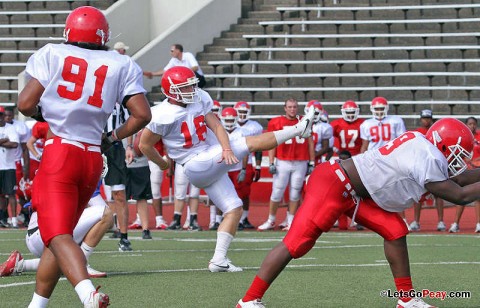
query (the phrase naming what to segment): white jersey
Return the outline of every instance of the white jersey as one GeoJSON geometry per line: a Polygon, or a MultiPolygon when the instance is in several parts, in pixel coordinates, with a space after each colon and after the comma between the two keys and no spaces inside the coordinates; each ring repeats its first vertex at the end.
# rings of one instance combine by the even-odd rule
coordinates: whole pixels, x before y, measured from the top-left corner
{"type": "Polygon", "coordinates": [[[448,180],[448,164],[442,153],[419,132],[407,132],[400,137],[390,142],[384,147],[353,156],[353,160],[357,169],[362,182],[372,198],[382,209],[391,212],[400,212],[412,206],[414,202],[418,203],[421,198],[427,191],[424,187],[426,183],[448,180]]]}
{"type": "Polygon", "coordinates": [[[207,127],[205,121],[205,115],[210,112],[213,105],[213,101],[208,93],[198,88],[197,102],[188,104],[184,107],[176,105],[170,104],[167,99],[152,108],[152,120],[146,127],[151,131],[161,136],[169,157],[179,164],[183,164],[190,160],[190,159],[208,148],[207,137],[207,127]]]}
{"type": "Polygon", "coordinates": [[[332,140],[333,138],[333,129],[331,125],[327,123],[323,122],[316,122],[312,127],[312,133],[315,143],[315,152],[321,151],[322,147],[322,140],[327,139],[329,140],[329,146],[333,146],[332,140]]]}
{"type": "Polygon", "coordinates": [[[59,137],[84,142],[91,144],[100,145],[102,133],[108,118],[113,109],[116,102],[122,102],[126,96],[146,92],[143,86],[142,70],[130,57],[109,51],[97,50],[90,50],[67,44],[47,44],[29,58],[26,68],[27,77],[32,77],[38,80],[45,89],[38,104],[42,107],[42,115],[49,124],[53,133],[59,137]]]}
{"type": "MultiPolygon", "coordinates": [[[[19,138],[19,143],[25,143],[26,144],[29,139],[31,135],[31,131],[23,121],[13,120],[13,123],[12,123],[19,138]]],[[[16,161],[20,161],[22,159],[22,155],[23,151],[21,145],[19,144],[19,146],[15,149],[15,153],[16,161]]]]}
{"type": "MultiPolygon", "coordinates": [[[[245,136],[245,132],[243,129],[243,127],[241,127],[237,124],[235,128],[232,132],[227,132],[230,142],[245,136]]],[[[228,172],[241,170],[243,166],[242,161],[241,159],[239,162],[232,166],[228,172]]]]}
{"type": "Polygon", "coordinates": [[[389,115],[380,120],[373,118],[365,120],[360,126],[360,138],[369,141],[368,150],[376,149],[384,145],[390,141],[396,138],[405,132],[406,130],[404,122],[400,117],[393,115],[389,115]]]}
{"type": "MultiPolygon", "coordinates": [[[[16,169],[15,160],[16,162],[16,148],[7,148],[0,145],[0,170],[7,170],[16,169]]],[[[5,126],[1,127],[0,125],[0,139],[8,138],[10,142],[15,142],[19,143],[19,137],[13,125],[5,122],[5,126]]]]}
{"type": "MultiPolygon", "coordinates": [[[[245,137],[250,136],[254,136],[259,135],[263,133],[263,128],[261,124],[256,121],[252,120],[247,120],[244,124],[239,126],[241,127],[245,137]]],[[[255,163],[255,153],[250,153],[249,156],[248,160],[248,164],[253,164],[254,161],[255,163]]]]}

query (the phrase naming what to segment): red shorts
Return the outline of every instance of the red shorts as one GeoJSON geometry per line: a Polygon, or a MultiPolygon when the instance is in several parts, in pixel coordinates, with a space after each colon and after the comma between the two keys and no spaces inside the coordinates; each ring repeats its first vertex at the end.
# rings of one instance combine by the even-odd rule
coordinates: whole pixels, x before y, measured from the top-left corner
{"type": "Polygon", "coordinates": [[[48,246],[53,237],[63,234],[73,234],[73,230],[92,195],[96,188],[101,174],[103,163],[99,147],[55,137],[57,138],[47,140],[42,157],[42,162],[33,183],[32,202],[33,210],[37,210],[39,227],[44,244],[48,246]]]}
{"type": "Polygon", "coordinates": [[[251,186],[253,182],[254,174],[254,170],[251,164],[248,164],[246,168],[246,173],[245,180],[241,182],[236,181],[239,173],[240,173],[240,170],[228,172],[229,177],[233,183],[236,191],[240,199],[244,199],[248,197],[250,194],[251,190],[251,186]]]}
{"type": "MultiPolygon", "coordinates": [[[[325,162],[316,167],[311,175],[307,185],[304,201],[297,212],[289,231],[283,241],[293,257],[298,259],[311,249],[322,232],[328,232],[342,213],[352,218],[356,206],[352,194],[353,192],[350,181],[338,163],[325,162]]],[[[407,226],[398,213],[387,212],[381,208],[369,197],[361,200],[354,220],[360,224],[379,234],[386,240],[391,241],[402,237],[408,234],[407,226]]]]}

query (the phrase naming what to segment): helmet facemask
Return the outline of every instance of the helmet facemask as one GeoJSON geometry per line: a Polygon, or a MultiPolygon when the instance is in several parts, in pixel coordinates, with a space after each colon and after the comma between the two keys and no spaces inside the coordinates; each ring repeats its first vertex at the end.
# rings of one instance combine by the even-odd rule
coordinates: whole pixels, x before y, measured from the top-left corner
{"type": "Polygon", "coordinates": [[[462,138],[463,137],[459,136],[456,144],[447,146],[441,144],[442,139],[437,131],[435,131],[431,134],[433,134],[434,145],[444,154],[447,160],[449,176],[454,177],[460,174],[467,169],[467,165],[466,160],[470,160],[472,157],[472,153],[467,151],[461,146],[462,138]]]}
{"type": "Polygon", "coordinates": [[[346,109],[341,109],[342,116],[344,120],[348,122],[352,122],[356,120],[358,118],[359,112],[359,108],[344,108],[346,109]]]}
{"type": "Polygon", "coordinates": [[[238,114],[238,122],[240,123],[244,123],[248,121],[250,113],[250,109],[244,108],[239,108],[241,109],[236,109],[236,110],[238,114]]]}
{"type": "Polygon", "coordinates": [[[370,111],[371,109],[372,114],[377,120],[381,120],[387,116],[388,112],[388,105],[373,105],[375,106],[371,106],[370,111]]]}
{"type": "Polygon", "coordinates": [[[198,88],[197,86],[198,82],[198,78],[194,77],[188,78],[186,82],[175,84],[169,76],[168,80],[170,84],[170,88],[168,93],[165,91],[162,92],[168,97],[182,103],[187,104],[194,103],[197,101],[198,93],[198,88]],[[181,90],[188,87],[192,87],[191,91],[181,90]]]}

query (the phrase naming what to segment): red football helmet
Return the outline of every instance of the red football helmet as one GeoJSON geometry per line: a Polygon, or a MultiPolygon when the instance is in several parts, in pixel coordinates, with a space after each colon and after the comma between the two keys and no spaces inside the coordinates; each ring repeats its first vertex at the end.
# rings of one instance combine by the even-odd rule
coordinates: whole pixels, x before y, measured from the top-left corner
{"type": "Polygon", "coordinates": [[[222,111],[222,107],[219,101],[215,100],[213,100],[213,106],[211,110],[213,114],[214,113],[219,119],[222,111]]]}
{"type": "Polygon", "coordinates": [[[239,101],[234,105],[234,109],[237,111],[238,115],[238,122],[240,123],[244,123],[248,121],[251,112],[251,108],[249,104],[247,102],[243,101],[239,101]]]}
{"type": "Polygon", "coordinates": [[[103,46],[109,41],[110,36],[109,25],[103,13],[95,7],[89,6],[83,6],[75,9],[69,14],[65,22],[64,37],[67,43],[68,42],[88,43],[103,46]]]}
{"type": "Polygon", "coordinates": [[[236,127],[238,115],[237,112],[234,108],[230,107],[226,107],[221,113],[221,119],[222,123],[226,130],[231,131],[236,127]]]}
{"type": "Polygon", "coordinates": [[[343,119],[348,122],[352,122],[356,120],[358,118],[359,112],[360,110],[358,106],[354,101],[350,100],[344,103],[341,108],[341,111],[343,119]]]}
{"type": "Polygon", "coordinates": [[[22,192],[24,196],[27,200],[31,200],[32,192],[32,187],[33,181],[29,180],[24,180],[24,178],[22,177],[19,182],[19,188],[22,192]]]}
{"type": "Polygon", "coordinates": [[[383,97],[376,97],[372,100],[370,109],[374,117],[378,120],[380,120],[387,116],[389,107],[388,105],[388,101],[383,97]]]}
{"type": "Polygon", "coordinates": [[[325,118],[324,111],[322,104],[319,101],[315,100],[310,100],[306,105],[304,109],[305,114],[307,114],[310,108],[312,107],[318,110],[319,111],[318,115],[314,118],[314,123],[316,123],[322,120],[328,121],[328,113],[326,117],[325,118]]]}
{"type": "Polygon", "coordinates": [[[453,177],[463,172],[467,167],[465,159],[471,159],[474,143],[474,137],[470,129],[465,124],[458,120],[453,118],[445,118],[435,122],[426,133],[426,138],[440,150],[447,160],[450,177],[453,177]]]}
{"type": "Polygon", "coordinates": [[[161,81],[162,91],[167,97],[176,101],[187,104],[196,102],[197,93],[197,89],[198,79],[193,71],[189,68],[182,66],[176,66],[171,68],[164,72],[163,76],[161,81]],[[186,88],[186,90],[181,90],[186,88]]]}

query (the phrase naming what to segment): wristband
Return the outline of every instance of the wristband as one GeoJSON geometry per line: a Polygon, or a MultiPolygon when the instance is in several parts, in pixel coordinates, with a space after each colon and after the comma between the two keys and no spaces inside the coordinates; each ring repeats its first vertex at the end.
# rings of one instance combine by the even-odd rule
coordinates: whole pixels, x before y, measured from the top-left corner
{"type": "Polygon", "coordinates": [[[258,165],[254,168],[257,170],[261,170],[261,166],[259,165],[258,165]]]}
{"type": "Polygon", "coordinates": [[[129,144],[128,143],[127,148],[129,148],[133,149],[134,148],[133,144],[129,144]]]}
{"type": "Polygon", "coordinates": [[[314,166],[315,165],[314,161],[309,161],[308,165],[310,166],[314,166]]]}
{"type": "Polygon", "coordinates": [[[223,149],[224,153],[226,151],[233,151],[230,149],[223,149]]]}
{"type": "Polygon", "coordinates": [[[106,138],[108,141],[108,142],[112,143],[116,141],[118,141],[118,139],[116,135],[116,130],[111,130],[113,131],[107,132],[106,137],[106,138]]]}

